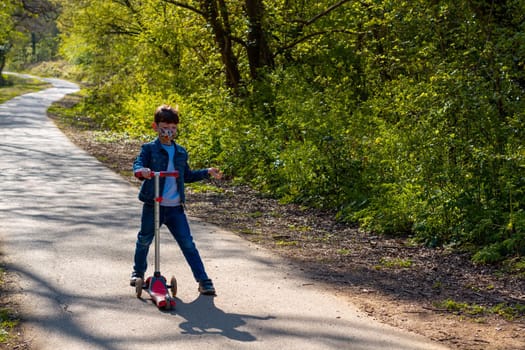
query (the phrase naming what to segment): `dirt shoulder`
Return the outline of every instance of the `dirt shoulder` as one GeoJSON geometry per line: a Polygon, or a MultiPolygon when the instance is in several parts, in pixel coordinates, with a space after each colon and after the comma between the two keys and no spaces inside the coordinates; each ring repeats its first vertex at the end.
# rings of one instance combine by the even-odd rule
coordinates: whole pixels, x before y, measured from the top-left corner
{"type": "MultiPolygon", "coordinates": [[[[443,249],[432,249],[410,245],[408,240],[384,237],[360,232],[357,228],[337,222],[332,213],[308,209],[295,205],[281,205],[275,200],[265,197],[245,186],[235,186],[226,181],[212,183],[221,190],[206,190],[202,188],[189,189],[187,206],[189,215],[200,218],[234,232],[248,240],[270,249],[293,262],[312,282],[333,290],[340,296],[349,300],[374,318],[388,324],[420,334],[456,349],[525,349],[525,318],[522,313],[511,321],[497,314],[482,311],[498,306],[511,305],[525,305],[525,282],[522,277],[501,272],[503,267],[478,266],[471,263],[468,255],[443,249]]],[[[121,141],[97,140],[93,132],[74,130],[58,125],[73,142],[138,186],[130,171],[131,164],[140,147],[140,142],[127,140],[121,141]]]]}

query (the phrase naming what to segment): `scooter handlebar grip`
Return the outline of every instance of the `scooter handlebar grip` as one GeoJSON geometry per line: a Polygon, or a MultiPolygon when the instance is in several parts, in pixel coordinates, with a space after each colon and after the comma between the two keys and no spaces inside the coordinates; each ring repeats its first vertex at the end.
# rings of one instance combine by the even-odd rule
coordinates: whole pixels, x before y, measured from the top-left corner
{"type": "Polygon", "coordinates": [[[179,171],[160,171],[158,173],[160,177],[174,177],[178,178],[179,176],[179,171]]]}

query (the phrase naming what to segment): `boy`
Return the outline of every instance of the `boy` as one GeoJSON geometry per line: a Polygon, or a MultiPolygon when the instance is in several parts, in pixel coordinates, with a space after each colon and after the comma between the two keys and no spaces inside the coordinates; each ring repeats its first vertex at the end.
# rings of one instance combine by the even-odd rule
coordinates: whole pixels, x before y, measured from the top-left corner
{"type": "Polygon", "coordinates": [[[130,284],[134,286],[137,278],[144,278],[144,274],[147,268],[147,257],[150,246],[154,238],[154,188],[153,171],[179,171],[179,178],[165,177],[160,178],[159,192],[162,198],[160,205],[160,225],[165,224],[177,242],[199,285],[198,289],[201,294],[210,295],[215,295],[215,291],[212,281],[207,275],[201,258],[193,240],[187,218],[184,212],[185,195],[184,190],[184,183],[202,180],[212,176],[218,179],[222,178],[222,173],[216,168],[196,170],[191,170],[188,164],[188,155],[185,149],[173,141],[177,131],[179,120],[178,110],[168,105],[162,105],[156,109],[152,126],[159,136],[154,141],[144,144],[133,164],[134,175],[143,181],[139,194],[139,199],[144,203],[142,212],[141,227],[137,237],[133,271],[131,275],[130,284]]]}

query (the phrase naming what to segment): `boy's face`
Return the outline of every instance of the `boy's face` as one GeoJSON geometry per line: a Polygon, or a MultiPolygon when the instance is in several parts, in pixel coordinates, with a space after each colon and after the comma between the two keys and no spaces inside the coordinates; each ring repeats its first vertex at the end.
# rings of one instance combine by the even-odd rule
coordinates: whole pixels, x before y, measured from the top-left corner
{"type": "Polygon", "coordinates": [[[159,138],[162,144],[170,145],[172,141],[175,137],[177,132],[178,124],[174,123],[160,122],[158,124],[154,122],[152,125],[153,129],[157,132],[159,138]]]}

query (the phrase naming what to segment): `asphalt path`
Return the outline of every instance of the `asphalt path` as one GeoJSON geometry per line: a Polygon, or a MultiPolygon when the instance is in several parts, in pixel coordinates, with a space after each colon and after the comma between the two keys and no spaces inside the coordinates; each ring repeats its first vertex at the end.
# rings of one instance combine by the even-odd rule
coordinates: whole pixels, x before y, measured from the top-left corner
{"type": "MultiPolygon", "coordinates": [[[[136,189],[85,152],[71,143],[46,116],[46,110],[52,102],[78,90],[75,84],[55,79],[44,79],[53,84],[53,88],[20,96],[0,105],[0,240],[4,264],[18,279],[11,292],[19,303],[26,336],[33,349],[94,349],[123,350],[142,349],[381,349],[446,349],[424,338],[379,323],[360,312],[346,299],[325,290],[282,259],[220,228],[192,218],[190,225],[208,272],[217,287],[218,297],[200,296],[190,271],[175,243],[163,228],[161,246],[161,270],[166,277],[176,276],[179,284],[176,309],[169,311],[159,311],[147,297],[138,300],[128,281],[141,208],[136,189]]],[[[153,267],[153,253],[149,264],[153,267]]]]}

